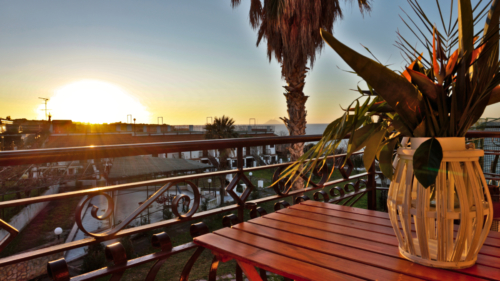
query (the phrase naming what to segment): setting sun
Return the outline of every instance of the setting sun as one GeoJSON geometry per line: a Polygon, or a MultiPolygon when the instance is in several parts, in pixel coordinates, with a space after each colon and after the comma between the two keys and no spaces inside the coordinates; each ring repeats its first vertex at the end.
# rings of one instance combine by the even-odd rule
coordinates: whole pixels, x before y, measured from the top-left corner
{"type": "MultiPolygon", "coordinates": [[[[50,112],[54,119],[70,119],[74,121],[96,123],[108,123],[121,121],[125,121],[128,115],[130,114],[137,119],[137,123],[145,123],[149,122],[149,113],[143,105],[139,101],[119,87],[110,83],[94,80],[84,80],[66,85],[56,90],[48,103],[48,112],[50,112]]],[[[43,119],[45,115],[43,104],[38,109],[39,118],[43,119]]]]}

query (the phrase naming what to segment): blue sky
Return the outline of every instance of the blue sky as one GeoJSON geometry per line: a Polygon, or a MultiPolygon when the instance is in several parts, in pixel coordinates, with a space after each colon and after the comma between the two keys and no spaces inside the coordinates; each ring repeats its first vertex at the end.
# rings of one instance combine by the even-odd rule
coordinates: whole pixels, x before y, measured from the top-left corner
{"type": "MultiPolygon", "coordinates": [[[[137,122],[156,122],[157,116],[162,116],[167,124],[202,124],[207,116],[229,115],[244,125],[251,117],[262,123],[286,115],[286,103],[282,94],[284,82],[279,65],[274,61],[269,62],[266,55],[266,44],[256,47],[256,33],[248,23],[249,0],[243,0],[239,7],[232,9],[229,0],[139,1],[135,0],[37,1],[0,1],[0,116],[36,118],[41,116],[39,97],[53,97],[60,87],[83,80],[96,80],[115,85],[131,96],[148,111],[149,115],[142,115],[132,109],[130,113],[138,118],[137,122]]],[[[338,39],[361,53],[368,55],[360,44],[366,45],[382,62],[390,64],[392,69],[401,69],[404,63],[398,49],[393,46],[398,29],[416,43],[400,19],[400,6],[412,15],[409,5],[404,0],[381,0],[373,2],[372,12],[362,17],[356,5],[342,3],[345,17],[334,25],[334,34],[338,39]]],[[[306,105],[309,123],[328,123],[341,114],[340,105],[346,106],[357,94],[349,90],[354,88],[361,79],[340,69],[349,69],[330,48],[326,47],[318,58],[313,69],[307,77],[304,92],[310,97],[306,105]]],[[[60,108],[48,106],[55,119],[84,118],[86,114],[104,114],[92,105],[101,99],[89,94],[94,100],[90,103],[82,101],[87,97],[75,98],[73,103],[67,105],[75,115],[70,116],[60,108]]],[[[441,24],[434,1],[419,1],[440,29],[441,24]]],[[[126,115],[115,110],[116,104],[106,104],[115,121],[126,121],[126,115]]],[[[497,116],[498,108],[488,108],[486,115],[493,117],[497,116]]],[[[450,1],[441,1],[443,12],[448,13],[450,1]]]]}

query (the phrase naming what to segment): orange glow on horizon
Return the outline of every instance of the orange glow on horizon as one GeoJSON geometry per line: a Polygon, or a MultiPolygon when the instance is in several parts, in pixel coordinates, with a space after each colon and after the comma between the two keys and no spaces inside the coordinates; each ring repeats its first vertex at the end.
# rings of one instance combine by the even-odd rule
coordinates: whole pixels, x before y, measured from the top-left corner
{"type": "MultiPolygon", "coordinates": [[[[57,120],[68,119],[78,122],[101,123],[110,123],[114,122],[125,121],[128,114],[132,114],[132,117],[137,119],[136,123],[148,123],[150,115],[145,106],[141,104],[138,100],[116,85],[96,80],[82,80],[64,86],[56,90],[48,103],[48,107],[53,119],[57,120]]],[[[44,105],[40,105],[37,109],[38,119],[45,119],[44,105]]]]}

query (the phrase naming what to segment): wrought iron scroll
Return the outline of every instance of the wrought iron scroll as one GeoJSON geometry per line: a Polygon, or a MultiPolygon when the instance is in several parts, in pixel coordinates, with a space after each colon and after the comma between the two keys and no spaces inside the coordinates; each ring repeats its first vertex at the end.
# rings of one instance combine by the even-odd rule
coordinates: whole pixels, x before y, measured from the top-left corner
{"type": "Polygon", "coordinates": [[[295,204],[299,204],[301,202],[306,201],[311,199],[306,195],[302,195],[295,198],[295,204]]]}
{"type": "MultiPolygon", "coordinates": [[[[163,232],[156,234],[153,235],[152,240],[152,246],[155,248],[159,248],[163,252],[168,252],[172,250],[172,243],[170,238],[167,233],[163,232]]],[[[157,260],[148,273],[148,274],[145,279],[147,281],[154,281],[161,267],[166,261],[169,257],[168,255],[167,257],[157,260]]]]}
{"type": "Polygon", "coordinates": [[[250,218],[253,219],[259,216],[262,216],[268,213],[263,209],[264,208],[258,206],[255,202],[249,202],[245,203],[245,208],[250,210],[250,218]]]}
{"type": "Polygon", "coordinates": [[[250,216],[253,220],[253,218],[257,218],[259,216],[263,216],[267,214],[267,213],[262,207],[258,207],[256,208],[251,210],[250,212],[250,216]]]}
{"type": "Polygon", "coordinates": [[[97,215],[99,208],[93,204],[91,212],[92,217],[98,220],[103,220],[109,218],[112,214],[114,210],[114,200],[108,193],[102,193],[87,195],[81,200],[77,207],[75,214],[75,221],[81,231],[90,236],[97,238],[101,238],[111,236],[123,229],[160,197],[171,188],[176,186],[180,182],[185,182],[191,187],[194,195],[194,200],[193,205],[186,214],[182,215],[178,212],[179,204],[181,200],[190,204],[190,197],[185,194],[180,194],[176,196],[172,202],[172,211],[178,219],[185,219],[189,218],[195,214],[199,206],[200,198],[200,194],[196,185],[190,181],[175,181],[166,184],[163,186],[146,200],[132,213],[120,223],[106,231],[95,233],[86,230],[82,222],[82,217],[87,205],[93,198],[101,195],[105,197],[108,205],[106,212],[100,216],[97,215]]]}
{"type": "MultiPolygon", "coordinates": [[[[189,277],[189,275],[194,264],[201,254],[205,248],[199,246],[195,252],[188,261],[184,267],[182,272],[181,274],[180,281],[188,281],[189,277]]],[[[190,233],[193,238],[205,234],[209,232],[208,227],[202,222],[194,224],[190,226],[190,233]]]]}
{"type": "Polygon", "coordinates": [[[336,157],[335,160],[335,168],[337,168],[345,180],[348,180],[353,170],[354,165],[351,159],[352,158],[345,160],[346,156],[347,155],[343,155],[339,157],[336,157]],[[342,165],[345,161],[345,165],[342,167],[342,165]]]}
{"type": "Polygon", "coordinates": [[[230,227],[239,223],[241,223],[240,222],[237,217],[237,216],[233,214],[229,214],[229,215],[224,216],[222,220],[222,223],[224,227],[230,227]]]}
{"type": "Polygon", "coordinates": [[[290,207],[290,204],[286,201],[282,200],[280,201],[275,203],[274,206],[274,210],[277,211],[281,209],[281,207],[286,208],[290,207]]]}
{"type": "Polygon", "coordinates": [[[322,201],[330,203],[338,203],[342,202],[342,205],[346,205],[353,206],[357,202],[369,191],[374,188],[368,188],[368,184],[366,180],[362,179],[358,179],[355,183],[351,182],[345,184],[343,188],[336,186],[330,189],[329,194],[324,190],[321,190],[314,193],[314,200],[318,201],[322,201]],[[330,196],[333,197],[330,199],[330,196]],[[346,200],[343,202],[341,201],[346,200]]]}
{"type": "MultiPolygon", "coordinates": [[[[127,263],[127,258],[126,251],[124,247],[120,242],[117,242],[106,246],[105,251],[105,255],[107,260],[111,262],[116,266],[118,266],[123,265],[127,263]]],[[[113,273],[110,279],[110,281],[119,281],[123,275],[125,271],[125,269],[124,269],[117,272],[113,273]]]]}
{"type": "Polygon", "coordinates": [[[319,201],[328,202],[330,200],[328,194],[328,193],[323,190],[318,190],[320,191],[315,192],[313,196],[313,197],[315,201],[319,201]],[[323,198],[321,199],[320,200],[320,195],[323,198]]]}
{"type": "Polygon", "coordinates": [[[64,258],[63,258],[53,261],[47,263],[47,275],[55,281],[69,281],[70,277],[68,267],[66,262],[64,258]]]}
{"type": "Polygon", "coordinates": [[[330,174],[327,167],[326,162],[324,166],[323,164],[322,167],[320,167],[316,166],[313,170],[313,175],[314,175],[321,178],[320,179],[318,182],[309,181],[310,184],[315,187],[322,187],[326,183],[328,179],[330,174]]]}
{"type": "Polygon", "coordinates": [[[281,178],[281,173],[289,166],[283,166],[278,168],[277,168],[273,175],[273,181],[274,185],[272,186],[276,194],[281,196],[286,195],[290,192],[291,188],[293,187],[292,182],[289,177],[281,178]]]}

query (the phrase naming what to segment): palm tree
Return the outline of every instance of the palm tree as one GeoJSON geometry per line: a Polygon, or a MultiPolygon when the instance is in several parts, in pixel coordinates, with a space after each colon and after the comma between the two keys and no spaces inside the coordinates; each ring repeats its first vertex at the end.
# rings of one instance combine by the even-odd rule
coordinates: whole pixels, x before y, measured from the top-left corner
{"type": "Polygon", "coordinates": [[[239,133],[235,132],[235,127],[234,125],[235,121],[231,118],[223,115],[222,117],[215,117],[212,124],[206,124],[205,128],[206,132],[205,139],[216,139],[233,138],[237,138],[239,133]]]}
{"type": "MultiPolygon", "coordinates": [[[[306,113],[305,104],[308,98],[303,92],[306,74],[308,70],[307,62],[312,69],[316,58],[316,52],[321,50],[324,44],[320,34],[321,28],[332,32],[334,21],[342,17],[342,10],[338,0],[251,0],[249,16],[250,26],[258,30],[257,47],[264,38],[267,42],[267,53],[270,62],[273,57],[281,64],[282,74],[287,84],[284,95],[287,103],[288,118],[282,117],[290,135],[304,135],[306,127],[306,113]]],[[[290,146],[291,160],[295,162],[303,153],[303,144],[299,143],[290,146]]],[[[370,11],[369,0],[357,0],[361,12],[370,11]]],[[[230,0],[233,8],[239,5],[242,0],[230,0]]],[[[304,187],[301,181],[296,181],[295,188],[304,187]]]]}
{"type": "MultiPolygon", "coordinates": [[[[237,138],[239,134],[235,131],[235,127],[234,125],[235,121],[231,118],[223,115],[221,118],[215,117],[212,124],[206,124],[205,129],[206,129],[205,138],[208,139],[214,139],[237,138]]],[[[227,169],[227,160],[230,154],[231,149],[220,149],[219,152],[219,161],[218,170],[223,170],[227,169]]],[[[221,197],[221,206],[224,202],[224,195],[223,197],[225,186],[224,187],[225,180],[225,176],[221,176],[220,179],[221,187],[220,191],[221,197]]]]}

